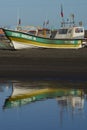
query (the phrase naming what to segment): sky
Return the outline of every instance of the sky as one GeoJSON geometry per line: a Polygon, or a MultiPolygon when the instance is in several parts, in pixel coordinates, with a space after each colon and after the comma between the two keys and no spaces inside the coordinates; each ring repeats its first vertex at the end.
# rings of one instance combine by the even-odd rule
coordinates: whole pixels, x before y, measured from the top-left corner
{"type": "Polygon", "coordinates": [[[71,13],[72,15],[73,13],[75,17],[75,21],[77,24],[80,20],[81,21],[83,22],[83,26],[87,27],[87,0],[0,0],[0,26],[13,26],[17,25],[18,20],[19,18],[21,19],[21,23],[22,25],[26,25],[43,26],[43,22],[49,20],[49,27],[59,27],[60,25],[61,19],[62,21],[61,14],[61,6],[62,4],[64,17],[65,20],[69,18],[70,18],[71,13]]]}

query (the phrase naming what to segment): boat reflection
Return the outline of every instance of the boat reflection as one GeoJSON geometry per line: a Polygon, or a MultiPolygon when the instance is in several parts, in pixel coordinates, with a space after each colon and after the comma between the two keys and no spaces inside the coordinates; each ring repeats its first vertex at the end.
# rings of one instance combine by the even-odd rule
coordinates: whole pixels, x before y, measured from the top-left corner
{"type": "MultiPolygon", "coordinates": [[[[84,100],[86,96],[86,89],[82,89],[80,85],[80,88],[76,87],[78,88],[76,88],[72,86],[76,84],[74,83],[72,83],[71,86],[68,86],[71,83],[65,83],[64,81],[64,85],[61,81],[61,83],[47,82],[47,81],[45,82],[13,82],[8,85],[10,87],[8,87],[11,91],[10,96],[8,96],[5,100],[3,107],[3,109],[13,108],[16,107],[20,107],[24,105],[26,105],[33,102],[46,100],[49,99],[53,99],[57,101],[59,106],[63,108],[67,107],[68,108],[73,109],[80,110],[84,108],[84,100]],[[68,87],[65,87],[63,86],[67,86],[68,87]]],[[[0,92],[2,89],[2,87],[0,87],[0,92]]],[[[5,83],[4,86],[5,88],[5,83]]]]}

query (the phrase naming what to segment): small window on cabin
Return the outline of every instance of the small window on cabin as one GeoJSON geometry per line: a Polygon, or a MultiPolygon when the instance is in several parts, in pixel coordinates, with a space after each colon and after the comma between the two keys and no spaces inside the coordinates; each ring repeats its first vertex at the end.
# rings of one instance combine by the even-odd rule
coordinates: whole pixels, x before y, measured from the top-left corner
{"type": "Polygon", "coordinates": [[[76,28],[75,31],[75,33],[78,33],[78,28],[76,28]]]}
{"type": "Polygon", "coordinates": [[[81,32],[83,32],[83,29],[81,27],[81,32]]]}
{"type": "Polygon", "coordinates": [[[83,28],[76,28],[75,31],[75,33],[82,33],[83,32],[83,28]]]}

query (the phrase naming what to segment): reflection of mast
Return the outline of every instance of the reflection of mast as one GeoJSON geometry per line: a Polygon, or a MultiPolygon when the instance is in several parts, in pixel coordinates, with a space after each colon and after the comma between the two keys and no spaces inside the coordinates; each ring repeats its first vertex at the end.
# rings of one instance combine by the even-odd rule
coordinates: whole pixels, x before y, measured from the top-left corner
{"type": "Polygon", "coordinates": [[[63,96],[59,97],[56,98],[58,102],[60,110],[59,114],[60,112],[59,117],[60,115],[60,121],[61,127],[63,124],[63,119],[64,113],[63,115],[65,108],[67,110],[68,109],[67,106],[67,99],[66,101],[67,97],[68,96],[65,96],[61,95],[63,96]]]}
{"type": "Polygon", "coordinates": [[[60,122],[61,126],[63,123],[64,113],[65,109],[69,111],[65,111],[67,112],[70,112],[70,114],[72,118],[73,119],[76,114],[77,112],[77,114],[81,114],[82,116],[82,112],[84,105],[84,96],[83,98],[84,94],[82,90],[74,90],[76,91],[72,90],[71,91],[70,93],[65,93],[67,94],[60,97],[58,97],[56,98],[59,106],[60,108],[60,122]]]}
{"type": "Polygon", "coordinates": [[[63,121],[63,107],[61,105],[60,112],[60,124],[62,127],[63,121]]]}

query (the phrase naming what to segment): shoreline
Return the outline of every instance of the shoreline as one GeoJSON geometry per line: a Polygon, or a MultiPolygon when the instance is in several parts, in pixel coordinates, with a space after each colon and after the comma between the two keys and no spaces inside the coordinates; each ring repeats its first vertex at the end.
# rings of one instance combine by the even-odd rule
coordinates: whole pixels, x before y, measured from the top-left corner
{"type": "Polygon", "coordinates": [[[36,79],[40,78],[45,79],[53,79],[62,78],[81,79],[86,80],[87,74],[87,48],[78,49],[76,50],[72,49],[66,50],[68,49],[43,49],[39,48],[35,49],[16,50],[12,51],[13,50],[0,50],[0,78],[2,79],[6,78],[7,79],[29,79],[33,78],[36,79]]]}

